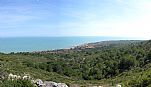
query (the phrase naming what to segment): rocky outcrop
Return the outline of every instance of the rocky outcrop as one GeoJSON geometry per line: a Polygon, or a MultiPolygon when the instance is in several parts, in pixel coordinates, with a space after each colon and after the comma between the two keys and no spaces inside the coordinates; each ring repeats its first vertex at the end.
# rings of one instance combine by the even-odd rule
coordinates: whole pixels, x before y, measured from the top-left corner
{"type": "Polygon", "coordinates": [[[33,82],[39,87],[69,87],[64,83],[58,83],[51,81],[43,81],[45,82],[41,81],[43,80],[37,79],[33,82]]]}
{"type": "Polygon", "coordinates": [[[31,80],[32,83],[36,85],[38,87],[69,87],[64,83],[58,83],[51,81],[44,81],[44,82],[40,79],[33,80],[32,78],[32,81],[30,75],[29,74],[25,74],[24,76],[13,75],[11,72],[8,76],[8,80],[16,80],[20,79],[25,80],[31,80]]]}
{"type": "Polygon", "coordinates": [[[46,81],[44,82],[45,86],[46,87],[57,87],[57,83],[56,83],[52,81],[46,81]]]}
{"type": "MultiPolygon", "coordinates": [[[[25,80],[30,80],[35,86],[40,87],[67,87],[69,86],[64,83],[58,83],[51,81],[44,81],[44,82],[40,79],[33,80],[33,78],[31,81],[31,78],[29,74],[27,74],[23,76],[13,75],[11,72],[8,76],[8,79],[11,80],[16,80],[20,79],[25,80]]],[[[70,84],[70,87],[82,87],[80,85],[76,84],[70,84]]],[[[94,86],[90,85],[92,86],[87,86],[90,87],[112,87],[110,86],[94,86]]],[[[122,87],[122,85],[120,84],[116,84],[116,86],[114,87],[122,87]]]]}

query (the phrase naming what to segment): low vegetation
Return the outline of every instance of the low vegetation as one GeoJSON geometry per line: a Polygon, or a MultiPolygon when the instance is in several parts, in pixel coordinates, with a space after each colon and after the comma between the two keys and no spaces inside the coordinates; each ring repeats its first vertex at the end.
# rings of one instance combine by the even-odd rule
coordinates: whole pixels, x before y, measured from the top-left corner
{"type": "Polygon", "coordinates": [[[22,75],[26,73],[30,74],[33,78],[39,78],[43,80],[46,80],[58,82],[63,82],[69,84],[74,84],[85,85],[85,86],[94,84],[97,85],[108,85],[122,84],[123,87],[150,87],[151,85],[151,41],[109,41],[105,42],[93,43],[87,44],[93,46],[93,48],[86,48],[82,47],[82,48],[79,47],[66,50],[59,50],[47,52],[35,52],[31,53],[27,52],[15,53],[5,54],[1,53],[0,56],[0,71],[1,81],[2,87],[11,87],[5,85],[8,83],[12,84],[17,86],[14,87],[21,87],[21,85],[26,85],[24,84],[28,83],[26,87],[32,87],[29,81],[10,81],[2,78],[2,77],[6,77],[8,73],[12,73],[20,75],[22,75]]]}

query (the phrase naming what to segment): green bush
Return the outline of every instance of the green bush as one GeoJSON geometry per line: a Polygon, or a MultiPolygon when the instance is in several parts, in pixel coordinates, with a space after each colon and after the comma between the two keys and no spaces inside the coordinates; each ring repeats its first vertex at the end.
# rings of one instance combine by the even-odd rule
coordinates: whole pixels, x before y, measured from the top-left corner
{"type": "Polygon", "coordinates": [[[32,81],[26,80],[12,80],[14,81],[5,79],[1,81],[0,86],[1,87],[34,87],[34,85],[30,82],[32,81]]]}

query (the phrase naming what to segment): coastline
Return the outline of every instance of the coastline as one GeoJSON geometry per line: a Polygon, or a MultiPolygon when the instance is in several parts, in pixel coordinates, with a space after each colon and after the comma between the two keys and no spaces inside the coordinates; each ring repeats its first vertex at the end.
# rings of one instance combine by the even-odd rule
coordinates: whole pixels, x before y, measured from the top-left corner
{"type": "Polygon", "coordinates": [[[89,43],[104,41],[109,40],[113,40],[111,39],[115,40],[119,38],[111,37],[106,37],[96,36],[98,37],[92,36],[80,36],[82,37],[78,36],[80,37],[12,37],[0,38],[0,52],[6,53],[15,52],[15,53],[18,52],[25,52],[42,51],[52,50],[63,49],[68,49],[72,48],[76,46],[78,46],[89,43]]]}

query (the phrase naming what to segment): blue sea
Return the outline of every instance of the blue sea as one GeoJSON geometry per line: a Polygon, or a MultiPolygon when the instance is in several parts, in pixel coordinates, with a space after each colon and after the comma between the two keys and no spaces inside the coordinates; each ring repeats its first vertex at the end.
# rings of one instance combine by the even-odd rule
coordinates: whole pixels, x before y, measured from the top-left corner
{"type": "Polygon", "coordinates": [[[38,51],[42,51],[58,49],[70,48],[75,46],[80,45],[87,43],[103,41],[108,40],[118,40],[127,39],[127,38],[111,37],[92,37],[94,36],[90,37],[86,36],[84,37],[14,37],[0,38],[0,52],[6,53],[15,52],[27,52],[38,51]]]}

